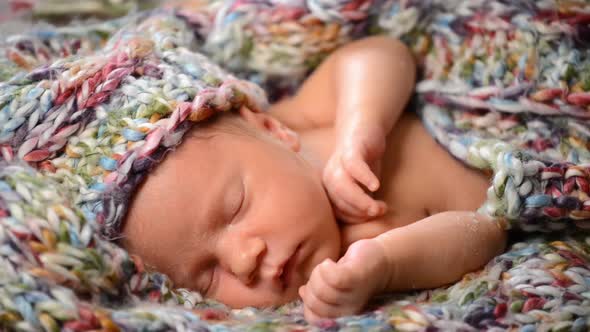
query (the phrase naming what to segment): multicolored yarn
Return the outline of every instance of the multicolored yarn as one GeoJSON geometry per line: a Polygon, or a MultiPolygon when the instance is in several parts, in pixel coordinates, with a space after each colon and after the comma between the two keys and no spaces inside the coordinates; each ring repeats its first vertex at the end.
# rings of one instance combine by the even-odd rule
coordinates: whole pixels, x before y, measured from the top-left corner
{"type": "Polygon", "coordinates": [[[586,121],[589,117],[590,93],[590,60],[587,55],[586,6],[579,2],[547,1],[517,1],[509,3],[479,0],[475,1],[353,1],[340,3],[313,1],[304,6],[293,3],[280,5],[245,2],[224,2],[211,23],[202,23],[205,13],[188,12],[189,21],[195,21],[205,42],[203,48],[214,60],[271,90],[279,77],[290,77],[283,86],[297,84],[333,48],[357,37],[372,33],[388,34],[402,39],[411,46],[420,64],[422,79],[417,88],[422,118],[434,137],[456,157],[476,168],[493,170],[496,176],[483,212],[510,220],[510,225],[528,230],[553,230],[574,222],[578,227],[589,228],[590,206],[587,167],[583,167],[590,159],[587,143],[590,135],[586,121]]]}
{"type": "Polygon", "coordinates": [[[588,106],[589,74],[586,39],[589,7],[585,2],[549,1],[369,1],[288,1],[268,2],[242,1],[198,1],[192,11],[146,13],[78,30],[56,29],[52,33],[14,37],[4,47],[7,57],[0,62],[5,81],[0,87],[0,203],[0,327],[15,330],[196,330],[391,330],[587,331],[590,326],[590,236],[574,233],[589,227],[590,195],[588,106]],[[428,130],[456,157],[474,167],[491,171],[495,175],[482,211],[506,220],[508,226],[529,231],[551,232],[545,235],[526,235],[484,268],[450,287],[384,298],[367,314],[306,325],[298,302],[273,310],[230,310],[185,290],[175,290],[164,275],[145,271],[141,261],[106,240],[114,237],[132,190],[169,149],[178,144],[189,125],[219,111],[228,111],[244,104],[260,110],[265,108],[265,94],[254,85],[229,75],[211,62],[210,58],[240,77],[261,84],[272,99],[292,90],[327,54],[345,42],[372,33],[390,34],[408,42],[419,60],[422,78],[418,86],[418,109],[428,130]]]}
{"type": "Polygon", "coordinates": [[[203,299],[197,294],[182,290],[172,290],[170,282],[165,276],[155,273],[146,273],[139,259],[128,255],[124,250],[100,237],[96,223],[88,221],[80,209],[75,206],[73,194],[58,183],[21,162],[11,163],[1,162],[0,168],[0,326],[3,330],[34,331],[57,331],[61,330],[80,331],[99,329],[114,331],[121,329],[139,329],[156,330],[163,326],[176,329],[200,326],[198,316],[178,309],[163,307],[155,310],[149,306],[150,302],[172,303],[177,304],[192,303],[203,299]],[[163,314],[170,322],[154,322],[150,319],[136,319],[144,315],[153,315],[159,312],[163,314]],[[124,305],[129,308],[110,312],[105,309],[124,305]],[[174,316],[181,316],[185,318],[174,323],[174,316]]]}
{"type": "Polygon", "coordinates": [[[22,159],[70,184],[73,191],[78,191],[79,195],[75,198],[90,220],[96,220],[103,228],[106,235],[112,237],[116,235],[131,194],[154,164],[161,160],[166,151],[178,145],[191,122],[204,120],[215,112],[226,111],[246,105],[256,110],[264,109],[266,101],[263,91],[253,84],[239,80],[226,73],[203,56],[189,51],[192,35],[181,21],[155,14],[127,28],[120,29],[99,52],[81,57],[65,58],[14,77],[0,87],[0,99],[4,124],[0,133],[0,150],[4,160],[22,159]]]}
{"type": "Polygon", "coordinates": [[[66,0],[4,0],[5,4],[0,4],[0,8],[3,12],[0,15],[0,21],[12,19],[16,15],[22,17],[29,16],[39,18],[57,18],[62,20],[70,18],[77,18],[81,16],[89,16],[93,18],[101,17],[103,18],[123,16],[131,11],[152,8],[157,4],[158,0],[145,0],[141,1],[131,0],[87,0],[80,2],[74,2],[66,0]]]}

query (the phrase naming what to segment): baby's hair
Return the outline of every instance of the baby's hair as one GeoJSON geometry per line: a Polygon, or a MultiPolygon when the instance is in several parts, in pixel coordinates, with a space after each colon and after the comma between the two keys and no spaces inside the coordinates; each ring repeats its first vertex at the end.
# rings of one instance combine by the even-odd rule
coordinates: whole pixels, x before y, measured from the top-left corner
{"type": "Polygon", "coordinates": [[[257,137],[255,130],[246,124],[245,120],[236,112],[225,112],[215,114],[206,120],[195,124],[189,131],[187,138],[190,139],[210,139],[220,133],[257,137]]]}

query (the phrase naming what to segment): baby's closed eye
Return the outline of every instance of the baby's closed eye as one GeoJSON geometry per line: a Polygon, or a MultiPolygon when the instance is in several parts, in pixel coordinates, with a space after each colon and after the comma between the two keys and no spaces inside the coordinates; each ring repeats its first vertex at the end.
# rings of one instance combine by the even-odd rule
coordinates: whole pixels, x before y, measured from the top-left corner
{"type": "Polygon", "coordinates": [[[224,221],[231,223],[235,221],[236,218],[241,211],[243,204],[245,200],[245,189],[244,182],[241,176],[237,176],[230,186],[230,187],[224,196],[223,201],[223,213],[224,221]]]}
{"type": "MultiPolygon", "coordinates": [[[[222,219],[222,225],[227,225],[236,222],[243,208],[245,199],[245,188],[243,180],[241,176],[236,176],[228,187],[222,199],[221,215],[222,219]]],[[[202,295],[209,296],[213,293],[219,278],[219,274],[222,273],[216,258],[212,257],[204,269],[200,269],[196,274],[198,276],[196,288],[202,295]]]]}

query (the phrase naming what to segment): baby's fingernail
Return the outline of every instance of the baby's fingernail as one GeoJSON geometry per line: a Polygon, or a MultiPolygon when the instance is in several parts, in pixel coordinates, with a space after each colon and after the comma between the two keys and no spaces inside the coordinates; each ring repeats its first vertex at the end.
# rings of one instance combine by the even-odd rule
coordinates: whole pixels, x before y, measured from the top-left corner
{"type": "Polygon", "coordinates": [[[376,191],[378,189],[379,185],[379,183],[377,182],[373,182],[372,184],[371,182],[370,189],[372,191],[376,191]]]}
{"type": "Polygon", "coordinates": [[[372,205],[369,209],[368,212],[369,216],[373,217],[376,216],[377,216],[378,212],[378,207],[376,205],[372,205]]]}

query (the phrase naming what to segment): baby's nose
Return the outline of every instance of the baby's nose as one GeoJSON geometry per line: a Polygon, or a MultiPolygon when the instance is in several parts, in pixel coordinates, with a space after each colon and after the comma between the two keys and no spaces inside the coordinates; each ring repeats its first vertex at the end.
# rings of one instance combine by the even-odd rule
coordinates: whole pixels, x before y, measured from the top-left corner
{"type": "Polygon", "coordinates": [[[240,245],[236,246],[232,249],[236,252],[232,256],[232,260],[229,267],[230,271],[240,280],[247,285],[253,282],[256,277],[256,273],[263,255],[266,251],[266,245],[263,239],[256,237],[242,241],[240,245]]]}

